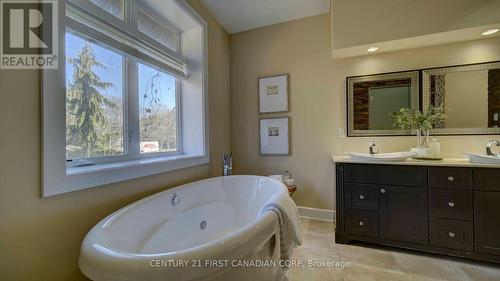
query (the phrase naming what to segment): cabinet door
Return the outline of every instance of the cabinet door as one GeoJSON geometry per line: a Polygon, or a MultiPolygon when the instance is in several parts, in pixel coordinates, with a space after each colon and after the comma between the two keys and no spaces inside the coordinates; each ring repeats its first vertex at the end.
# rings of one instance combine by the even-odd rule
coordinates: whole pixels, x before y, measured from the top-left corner
{"type": "Polygon", "coordinates": [[[383,239],[398,241],[424,244],[428,244],[428,197],[426,188],[391,186],[381,186],[379,189],[380,207],[380,237],[383,239]]]}
{"type": "Polygon", "coordinates": [[[500,255],[500,192],[494,192],[476,191],[474,195],[474,217],[475,240],[476,252],[487,254],[500,255]]]}

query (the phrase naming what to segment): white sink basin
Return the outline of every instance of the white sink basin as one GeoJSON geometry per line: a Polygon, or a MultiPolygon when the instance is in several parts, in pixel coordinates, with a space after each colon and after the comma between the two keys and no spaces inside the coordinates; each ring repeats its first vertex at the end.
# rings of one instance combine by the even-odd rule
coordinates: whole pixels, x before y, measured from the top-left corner
{"type": "Polygon", "coordinates": [[[412,157],[416,155],[416,152],[411,152],[407,151],[409,152],[404,152],[382,153],[377,154],[361,153],[349,152],[346,154],[350,155],[351,159],[355,160],[370,161],[404,161],[408,158],[412,157]]]}
{"type": "Polygon", "coordinates": [[[474,163],[497,164],[500,164],[500,155],[497,155],[491,156],[479,154],[469,153],[464,153],[464,155],[468,156],[469,160],[469,162],[474,163]]]}

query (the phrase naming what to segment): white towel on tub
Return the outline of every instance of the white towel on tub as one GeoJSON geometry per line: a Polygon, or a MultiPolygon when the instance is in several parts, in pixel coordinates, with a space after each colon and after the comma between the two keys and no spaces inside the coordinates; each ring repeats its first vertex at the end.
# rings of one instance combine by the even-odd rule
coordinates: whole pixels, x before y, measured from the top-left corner
{"type": "Polygon", "coordinates": [[[276,213],[279,219],[280,241],[281,259],[286,260],[290,259],[293,248],[302,244],[302,236],[300,226],[300,219],[296,205],[287,193],[280,193],[272,196],[265,206],[260,210],[259,216],[268,211],[272,211],[276,213]]]}

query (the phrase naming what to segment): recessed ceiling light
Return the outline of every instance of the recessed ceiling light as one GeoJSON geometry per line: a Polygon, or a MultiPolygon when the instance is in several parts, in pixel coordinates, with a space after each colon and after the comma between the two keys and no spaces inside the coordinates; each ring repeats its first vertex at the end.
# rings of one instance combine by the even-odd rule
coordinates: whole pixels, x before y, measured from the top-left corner
{"type": "Polygon", "coordinates": [[[482,35],[490,35],[498,32],[500,30],[497,28],[493,28],[495,29],[490,29],[482,33],[482,35]]]}
{"type": "Polygon", "coordinates": [[[375,46],[371,47],[366,50],[369,52],[374,52],[378,50],[379,48],[375,46]]]}

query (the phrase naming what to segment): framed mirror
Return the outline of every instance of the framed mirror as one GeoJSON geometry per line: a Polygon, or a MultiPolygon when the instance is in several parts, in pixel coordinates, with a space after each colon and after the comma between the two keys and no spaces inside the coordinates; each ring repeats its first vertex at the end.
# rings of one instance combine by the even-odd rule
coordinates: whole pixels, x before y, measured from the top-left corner
{"type": "Polygon", "coordinates": [[[431,105],[434,106],[445,105],[447,118],[439,127],[432,130],[430,134],[437,135],[471,135],[500,134],[500,62],[485,63],[427,69],[422,70],[422,107],[424,111],[431,105]]]}
{"type": "Polygon", "coordinates": [[[419,84],[419,71],[407,71],[403,72],[399,72],[360,76],[346,77],[347,97],[347,118],[348,136],[352,137],[357,136],[381,136],[410,135],[411,131],[403,131],[393,126],[393,121],[390,113],[398,111],[402,108],[406,108],[419,109],[420,101],[419,84]]]}

